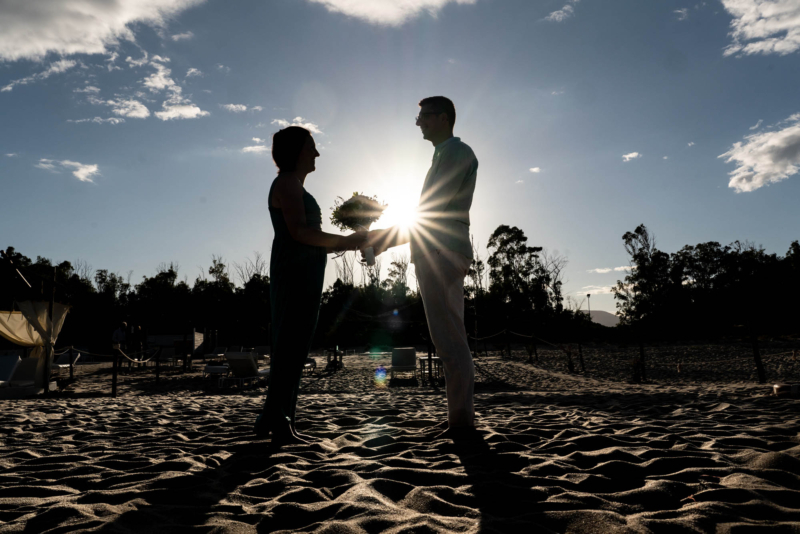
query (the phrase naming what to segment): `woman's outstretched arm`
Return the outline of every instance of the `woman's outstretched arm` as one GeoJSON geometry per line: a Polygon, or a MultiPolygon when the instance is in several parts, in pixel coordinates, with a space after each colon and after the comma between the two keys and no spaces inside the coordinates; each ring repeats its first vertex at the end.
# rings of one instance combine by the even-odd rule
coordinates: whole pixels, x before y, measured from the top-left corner
{"type": "Polygon", "coordinates": [[[305,209],[303,201],[303,188],[299,180],[293,177],[285,176],[279,176],[273,190],[273,201],[281,210],[289,232],[294,240],[307,245],[325,247],[329,252],[343,250],[357,250],[367,237],[367,231],[356,232],[347,236],[333,234],[308,226],[305,215],[305,209]]]}

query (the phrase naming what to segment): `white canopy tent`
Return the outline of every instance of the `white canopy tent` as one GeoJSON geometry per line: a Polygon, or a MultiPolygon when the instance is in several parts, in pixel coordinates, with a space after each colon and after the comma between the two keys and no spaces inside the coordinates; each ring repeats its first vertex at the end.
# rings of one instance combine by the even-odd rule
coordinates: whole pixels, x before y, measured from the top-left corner
{"type": "Polygon", "coordinates": [[[62,328],[69,306],[54,302],[52,311],[53,319],[51,323],[48,311],[49,303],[41,301],[24,301],[16,303],[20,311],[0,311],[0,335],[18,345],[25,347],[32,347],[29,357],[38,359],[35,387],[45,387],[45,368],[50,369],[53,359],[53,347],[62,328]]]}

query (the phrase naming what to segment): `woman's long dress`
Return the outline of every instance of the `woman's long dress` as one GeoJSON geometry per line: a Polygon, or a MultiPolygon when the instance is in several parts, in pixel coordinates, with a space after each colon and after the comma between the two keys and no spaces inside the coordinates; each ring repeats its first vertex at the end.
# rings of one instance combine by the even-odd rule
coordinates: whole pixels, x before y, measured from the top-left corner
{"type": "MultiPolygon", "coordinates": [[[[288,425],[294,426],[297,399],[302,373],[311,345],[316,328],[323,289],[323,282],[327,258],[326,248],[302,244],[291,237],[281,209],[272,207],[271,197],[275,186],[274,181],[268,195],[269,211],[275,235],[271,252],[270,269],[270,293],[272,320],[272,349],[269,387],[263,413],[256,422],[256,433],[263,434],[271,429],[284,431],[288,425]]],[[[322,223],[321,210],[315,199],[304,189],[303,194],[306,222],[309,227],[320,229],[322,223]]]]}

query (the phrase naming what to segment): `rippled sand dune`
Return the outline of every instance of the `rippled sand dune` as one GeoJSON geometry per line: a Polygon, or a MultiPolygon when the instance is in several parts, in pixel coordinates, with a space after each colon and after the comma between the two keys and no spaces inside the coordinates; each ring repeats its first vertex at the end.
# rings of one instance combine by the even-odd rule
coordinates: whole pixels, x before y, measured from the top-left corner
{"type": "Polygon", "coordinates": [[[137,390],[132,379],[119,398],[70,398],[3,402],[0,418],[0,532],[156,532],[269,532],[292,531],[338,533],[411,532],[760,532],[800,532],[800,400],[765,396],[765,387],[752,384],[634,384],[569,375],[495,357],[480,359],[476,404],[482,441],[463,443],[437,438],[446,414],[442,389],[400,382],[402,387],[379,387],[373,380],[374,361],[349,357],[347,369],[329,377],[319,374],[305,379],[298,428],[317,440],[315,444],[271,449],[269,440],[256,440],[250,431],[265,390],[212,394],[196,387],[197,377],[171,377],[169,391],[137,390]]]}

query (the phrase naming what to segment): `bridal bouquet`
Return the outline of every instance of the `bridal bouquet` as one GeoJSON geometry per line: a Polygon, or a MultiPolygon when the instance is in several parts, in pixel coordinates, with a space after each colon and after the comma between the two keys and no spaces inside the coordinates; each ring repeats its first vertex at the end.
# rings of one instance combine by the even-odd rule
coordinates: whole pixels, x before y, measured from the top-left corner
{"type": "MultiPolygon", "coordinates": [[[[362,230],[368,230],[373,223],[378,220],[388,205],[380,203],[377,198],[354,192],[352,196],[345,201],[341,196],[336,199],[330,219],[332,224],[341,230],[357,231],[362,230]]],[[[375,264],[374,250],[370,247],[364,251],[367,264],[371,266],[375,264]]]]}

